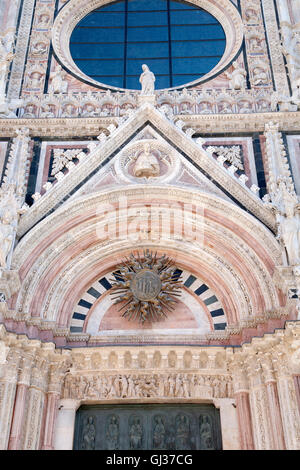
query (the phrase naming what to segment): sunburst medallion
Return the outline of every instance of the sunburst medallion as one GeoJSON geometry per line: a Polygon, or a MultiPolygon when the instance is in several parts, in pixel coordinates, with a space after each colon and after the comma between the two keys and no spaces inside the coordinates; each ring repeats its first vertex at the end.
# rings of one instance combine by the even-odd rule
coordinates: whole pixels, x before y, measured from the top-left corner
{"type": "Polygon", "coordinates": [[[145,250],[142,257],[138,252],[135,256],[133,253],[127,258],[123,262],[113,274],[115,278],[110,280],[112,284],[111,294],[116,304],[121,303],[123,304],[119,310],[123,317],[134,320],[138,318],[143,323],[147,320],[152,321],[156,321],[163,317],[168,317],[166,312],[174,310],[174,305],[181,294],[182,285],[180,279],[177,268],[172,260],[164,255],[158,258],[156,253],[145,250]]]}

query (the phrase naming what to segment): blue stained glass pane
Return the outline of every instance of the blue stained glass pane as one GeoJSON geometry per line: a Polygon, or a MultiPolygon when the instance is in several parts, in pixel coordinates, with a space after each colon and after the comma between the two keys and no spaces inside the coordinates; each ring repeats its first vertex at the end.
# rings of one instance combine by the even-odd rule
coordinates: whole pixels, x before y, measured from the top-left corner
{"type": "Polygon", "coordinates": [[[168,57],[169,50],[169,46],[167,42],[163,43],[157,43],[138,43],[128,44],[127,53],[127,58],[139,58],[144,59],[142,58],[168,57]]]}
{"type": "MultiPolygon", "coordinates": [[[[187,26],[171,26],[171,36],[172,40],[189,40],[220,39],[224,39],[224,33],[223,29],[220,25],[202,26],[192,25],[187,26]]],[[[218,46],[216,43],[216,50],[218,46]]]]}
{"type": "Polygon", "coordinates": [[[84,71],[85,74],[90,75],[119,75],[123,74],[124,65],[123,64],[124,62],[120,60],[79,60],[78,63],[79,68],[84,71]]]}
{"type": "Polygon", "coordinates": [[[173,82],[172,86],[175,86],[173,87],[179,86],[183,83],[187,83],[200,79],[198,78],[202,76],[199,74],[195,75],[173,75],[173,82]]]}
{"type": "Polygon", "coordinates": [[[177,57],[188,56],[192,57],[195,56],[201,56],[205,57],[210,56],[214,56],[218,53],[220,59],[223,53],[223,47],[220,52],[216,51],[216,47],[215,42],[211,41],[196,41],[192,42],[188,41],[182,42],[175,42],[175,40],[172,44],[172,53],[173,57],[177,57]]]}
{"type": "Polygon", "coordinates": [[[98,8],[81,20],[75,28],[71,36],[70,45],[70,51],[76,65],[87,75],[100,82],[110,86],[133,89],[140,89],[139,78],[142,71],[141,66],[145,62],[154,73],[156,77],[155,89],[174,87],[187,84],[200,78],[215,67],[220,60],[225,50],[225,34],[223,28],[212,15],[197,6],[186,2],[174,0],[121,0],[98,8]]]}
{"type": "Polygon", "coordinates": [[[125,2],[123,1],[119,2],[117,2],[111,3],[95,10],[93,11],[125,11],[125,2]]]}
{"type": "Polygon", "coordinates": [[[125,16],[123,12],[103,12],[99,11],[90,14],[85,17],[80,24],[81,26],[92,27],[108,26],[108,22],[114,26],[124,26],[125,22],[125,16]]]}
{"type": "Polygon", "coordinates": [[[127,42],[136,41],[134,42],[141,41],[168,41],[168,26],[161,26],[159,27],[152,27],[136,28],[130,27],[127,31],[127,42]]]}
{"type": "Polygon", "coordinates": [[[213,58],[182,58],[178,59],[172,59],[173,74],[192,74],[197,73],[202,74],[206,73],[208,66],[210,70],[218,63],[219,59],[213,58]]]}
{"type": "MultiPolygon", "coordinates": [[[[148,59],[147,64],[151,70],[155,75],[162,74],[169,74],[169,63],[168,59],[148,59]]],[[[127,71],[128,75],[134,75],[139,74],[139,76],[142,72],[142,65],[144,64],[144,60],[142,59],[132,59],[127,61],[127,71]]]]}
{"type": "Polygon", "coordinates": [[[100,82],[101,83],[105,84],[109,83],[112,86],[123,88],[123,76],[106,76],[97,75],[93,76],[93,79],[100,82]]]}
{"type": "Polygon", "coordinates": [[[167,10],[167,0],[129,0],[128,5],[128,11],[138,11],[157,10],[167,10]]]}
{"type": "Polygon", "coordinates": [[[155,26],[162,25],[167,25],[168,23],[168,19],[167,12],[165,11],[159,12],[153,11],[149,12],[147,11],[144,11],[140,12],[128,12],[128,26],[147,26],[151,25],[155,26]]]}
{"type": "Polygon", "coordinates": [[[199,9],[197,10],[192,12],[179,10],[180,11],[171,11],[170,13],[171,23],[174,24],[218,24],[218,21],[213,17],[204,11],[199,9]]]}
{"type": "Polygon", "coordinates": [[[190,4],[186,2],[183,2],[173,1],[171,2],[170,3],[170,8],[171,10],[175,10],[179,9],[180,10],[184,9],[184,10],[188,9],[193,10],[197,9],[197,6],[195,5],[190,4]]]}
{"type": "Polygon", "coordinates": [[[100,43],[123,42],[125,37],[125,32],[124,28],[99,28],[95,29],[81,28],[74,31],[71,38],[71,44],[78,43],[88,43],[92,44],[97,51],[98,47],[97,44],[100,43]]]}
{"type": "Polygon", "coordinates": [[[70,47],[73,59],[99,59],[99,51],[101,56],[107,58],[112,58],[123,59],[124,53],[124,47],[122,43],[120,44],[99,44],[97,49],[92,47],[88,44],[77,44],[70,47]]]}

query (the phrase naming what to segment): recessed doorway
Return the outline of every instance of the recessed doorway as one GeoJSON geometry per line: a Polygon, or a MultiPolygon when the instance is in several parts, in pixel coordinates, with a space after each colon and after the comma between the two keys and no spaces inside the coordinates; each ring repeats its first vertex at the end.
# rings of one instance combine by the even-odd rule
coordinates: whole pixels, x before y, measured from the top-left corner
{"type": "Polygon", "coordinates": [[[128,404],[124,405],[82,405],[77,412],[75,429],[74,450],[204,450],[222,450],[222,443],[219,411],[213,405],[203,404],[128,404]]]}

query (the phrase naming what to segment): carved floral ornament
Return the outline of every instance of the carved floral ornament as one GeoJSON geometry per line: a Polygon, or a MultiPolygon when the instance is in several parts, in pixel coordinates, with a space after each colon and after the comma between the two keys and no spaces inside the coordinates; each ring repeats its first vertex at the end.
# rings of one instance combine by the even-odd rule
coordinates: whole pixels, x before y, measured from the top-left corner
{"type": "MultiPolygon", "coordinates": [[[[72,32],[77,24],[89,13],[96,9],[110,3],[108,0],[94,0],[87,2],[84,0],[70,0],[59,12],[54,23],[52,31],[52,44],[56,55],[61,63],[73,74],[80,79],[94,85],[107,88],[106,84],[101,84],[84,74],[75,64],[71,56],[69,45],[72,32]]],[[[212,0],[191,0],[191,3],[205,10],[214,16],[221,24],[224,30],[226,37],[226,47],[222,58],[215,68],[202,78],[190,83],[197,84],[213,76],[218,73],[232,61],[240,49],[243,39],[243,23],[237,8],[233,4],[230,0],[219,0],[217,3],[212,0]]],[[[109,88],[113,90],[124,90],[122,89],[110,86],[109,88]]],[[[185,85],[176,88],[184,88],[185,85]]]]}

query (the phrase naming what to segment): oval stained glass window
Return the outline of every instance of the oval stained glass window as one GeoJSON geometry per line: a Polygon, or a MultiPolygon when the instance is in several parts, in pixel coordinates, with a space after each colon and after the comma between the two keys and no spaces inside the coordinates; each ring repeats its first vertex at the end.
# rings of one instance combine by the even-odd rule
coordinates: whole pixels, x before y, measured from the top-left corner
{"type": "Polygon", "coordinates": [[[139,78],[142,71],[141,67],[145,62],[156,76],[155,88],[160,89],[177,87],[199,79],[205,75],[217,65],[224,53],[226,42],[224,30],[219,22],[211,14],[200,8],[189,3],[170,0],[124,0],[119,2],[110,3],[93,11],[80,21],[72,32],[70,43],[70,52],[77,67],[89,77],[108,86],[130,89],[140,89],[139,78]]]}

